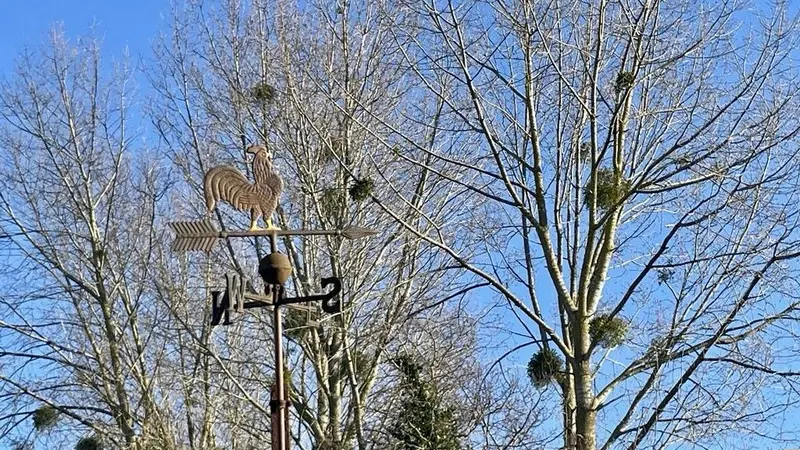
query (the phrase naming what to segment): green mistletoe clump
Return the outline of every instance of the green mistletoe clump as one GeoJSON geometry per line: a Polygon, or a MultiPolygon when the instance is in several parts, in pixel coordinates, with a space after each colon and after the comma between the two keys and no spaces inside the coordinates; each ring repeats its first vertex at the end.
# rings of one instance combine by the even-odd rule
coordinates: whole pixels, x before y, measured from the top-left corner
{"type": "Polygon", "coordinates": [[[626,320],[619,317],[611,317],[607,314],[603,314],[592,319],[590,323],[590,336],[593,342],[599,346],[605,348],[613,348],[618,346],[623,343],[626,337],[629,323],[626,320]]]}
{"type": "Polygon", "coordinates": [[[553,381],[558,382],[564,371],[564,360],[557,354],[555,350],[548,348],[544,348],[532,356],[527,365],[527,373],[533,385],[538,388],[543,388],[553,381]]]}

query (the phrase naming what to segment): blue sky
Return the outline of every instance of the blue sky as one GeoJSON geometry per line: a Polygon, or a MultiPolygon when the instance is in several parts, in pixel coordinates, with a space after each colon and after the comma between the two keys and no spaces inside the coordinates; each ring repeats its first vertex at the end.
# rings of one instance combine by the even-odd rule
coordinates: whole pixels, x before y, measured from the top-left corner
{"type": "Polygon", "coordinates": [[[151,41],[163,27],[170,8],[170,0],[79,0],[0,0],[0,74],[8,74],[13,67],[13,59],[24,47],[36,48],[47,40],[48,32],[54,24],[62,23],[67,36],[72,38],[86,34],[93,24],[97,25],[96,32],[103,42],[103,51],[106,58],[118,56],[127,48],[131,56],[135,58],[149,53],[151,41]]]}

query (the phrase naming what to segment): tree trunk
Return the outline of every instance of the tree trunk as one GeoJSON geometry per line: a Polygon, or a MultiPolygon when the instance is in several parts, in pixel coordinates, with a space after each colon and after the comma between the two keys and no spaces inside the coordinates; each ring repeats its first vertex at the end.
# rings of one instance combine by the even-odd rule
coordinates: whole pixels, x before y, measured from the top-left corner
{"type": "Polygon", "coordinates": [[[591,406],[587,407],[582,405],[578,405],[576,413],[576,450],[594,450],[596,447],[596,430],[595,426],[596,422],[596,412],[591,406]]]}
{"type": "Polygon", "coordinates": [[[589,321],[585,314],[581,314],[584,316],[575,321],[575,326],[573,337],[575,356],[572,362],[573,377],[575,389],[574,393],[575,403],[575,450],[594,450],[596,446],[596,412],[594,408],[594,396],[592,386],[592,370],[589,349],[590,345],[589,326],[589,321]]]}
{"type": "Polygon", "coordinates": [[[571,378],[568,373],[566,378],[561,384],[563,399],[562,404],[563,418],[564,434],[563,441],[564,443],[563,448],[569,450],[573,450],[577,447],[576,438],[575,413],[576,405],[573,384],[571,378]]]}

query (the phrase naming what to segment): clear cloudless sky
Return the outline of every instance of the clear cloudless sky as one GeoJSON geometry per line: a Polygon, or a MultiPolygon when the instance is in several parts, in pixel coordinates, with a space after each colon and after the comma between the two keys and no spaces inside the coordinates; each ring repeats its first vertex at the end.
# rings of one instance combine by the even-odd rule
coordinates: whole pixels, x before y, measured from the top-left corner
{"type": "MultiPolygon", "coordinates": [[[[107,70],[110,62],[122,59],[127,52],[130,64],[141,69],[140,61],[146,61],[152,56],[152,44],[158,33],[168,29],[168,22],[172,9],[171,0],[0,0],[0,80],[14,77],[15,58],[27,48],[35,52],[48,45],[53,27],[61,27],[69,42],[74,43],[76,38],[92,35],[100,40],[103,65],[107,70]]],[[[140,110],[142,97],[138,97],[130,107],[129,126],[129,138],[147,138],[148,134],[144,125],[145,120],[140,110]]],[[[146,94],[148,85],[142,72],[138,71],[134,75],[136,84],[132,86],[141,95],[146,94]]]]}
{"type": "Polygon", "coordinates": [[[102,48],[104,59],[119,57],[126,48],[134,60],[149,54],[151,42],[159,31],[163,29],[170,10],[170,0],[0,0],[0,75],[8,75],[13,68],[14,57],[26,47],[35,48],[48,41],[49,32],[54,24],[61,24],[68,38],[73,39],[77,36],[87,35],[93,24],[97,27],[95,33],[102,41],[102,48]]]}

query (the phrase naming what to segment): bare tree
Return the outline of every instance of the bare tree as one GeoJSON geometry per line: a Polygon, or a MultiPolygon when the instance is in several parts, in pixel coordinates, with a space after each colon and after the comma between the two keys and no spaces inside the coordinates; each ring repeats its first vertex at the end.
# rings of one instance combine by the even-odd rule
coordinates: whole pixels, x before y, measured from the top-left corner
{"type": "Polygon", "coordinates": [[[163,174],[142,149],[131,144],[137,132],[130,125],[132,71],[125,63],[103,66],[95,40],[89,38],[70,45],[57,30],[48,46],[39,52],[25,52],[19,59],[15,74],[0,85],[0,146],[2,150],[0,208],[0,226],[2,230],[4,283],[0,303],[0,336],[3,346],[0,370],[0,399],[3,405],[0,438],[26,440],[31,431],[41,431],[59,425],[51,438],[59,447],[72,445],[81,437],[101,440],[118,448],[175,448],[170,424],[171,406],[161,390],[160,373],[168,348],[156,331],[164,324],[166,310],[151,287],[153,254],[160,244],[156,217],[164,191],[163,174]]]}
{"type": "MultiPolygon", "coordinates": [[[[372,164],[398,190],[376,194],[375,203],[426,245],[436,247],[477,282],[486,284],[511,307],[507,332],[517,336],[515,349],[537,345],[526,371],[536,386],[557,385],[563,412],[563,448],[586,449],[720,446],[729,439],[754,433],[767,438],[790,438],[770,419],[784,413],[795,398],[797,373],[789,362],[798,310],[795,259],[798,255],[797,162],[797,67],[790,53],[797,43],[797,24],[780,2],[773,11],[747,10],[739,2],[553,1],[541,2],[427,2],[384,6],[384,14],[395,23],[386,39],[403,57],[396,62],[406,76],[402,103],[418,126],[409,130],[382,116],[373,106],[350,95],[356,115],[339,101],[338,111],[387,149],[399,148],[397,158],[461,191],[463,200],[476,205],[469,228],[428,216],[379,160],[372,164]],[[486,242],[485,248],[459,249],[464,239],[486,242]],[[408,220],[408,207],[420,215],[408,220]]],[[[364,170],[345,160],[342,164],[351,171],[364,170]]]]}
{"type": "MultiPolygon", "coordinates": [[[[198,207],[181,211],[184,217],[204,217],[199,184],[205,170],[218,163],[236,164],[247,173],[246,146],[255,143],[266,143],[287,182],[275,222],[284,228],[341,228],[351,224],[380,230],[379,236],[367,242],[350,243],[337,238],[300,238],[281,241],[293,264],[292,292],[305,295],[316,291],[321,277],[333,274],[344,278],[344,313],[326,318],[319,310],[287,316],[295,443],[300,449],[388,448],[385,426],[396,401],[397,372],[391,364],[392,358],[412,345],[432,350],[424,355],[433,377],[450,377],[447,393],[463,407],[463,439],[480,434],[485,439],[516,443],[530,439],[538,414],[529,414],[509,427],[483,424],[484,415],[475,412],[497,407],[496,419],[531,401],[508,383],[484,383],[482,397],[464,388],[473,380],[476,387],[482,375],[476,357],[480,343],[459,334],[466,324],[476,325],[461,298],[482,284],[469,277],[453,277],[450,260],[373,204],[378,195],[399,205],[393,212],[428,233],[438,234],[433,222],[466,227],[464,211],[480,203],[461,198],[462,189],[426,168],[404,164],[398,148],[387,147],[370,129],[388,120],[424,141],[435,141],[426,124],[417,123],[404,113],[406,71],[401,65],[401,48],[391,44],[390,25],[379,5],[256,2],[194,3],[176,9],[173,28],[161,38],[149,76],[156,91],[150,116],[172,161],[184,176],[187,203],[198,207]]],[[[272,382],[271,319],[255,314],[203,344],[214,354],[215,365],[238,385],[230,387],[252,419],[234,424],[241,412],[228,411],[225,418],[237,434],[253,433],[255,442],[268,439],[268,395],[272,382]]],[[[258,258],[266,253],[264,242],[256,239],[248,243],[229,243],[212,256],[213,266],[253,276],[258,258]]],[[[223,208],[212,216],[224,228],[244,226],[242,215],[223,208]]],[[[456,248],[471,255],[480,243],[465,239],[456,248]]]]}

